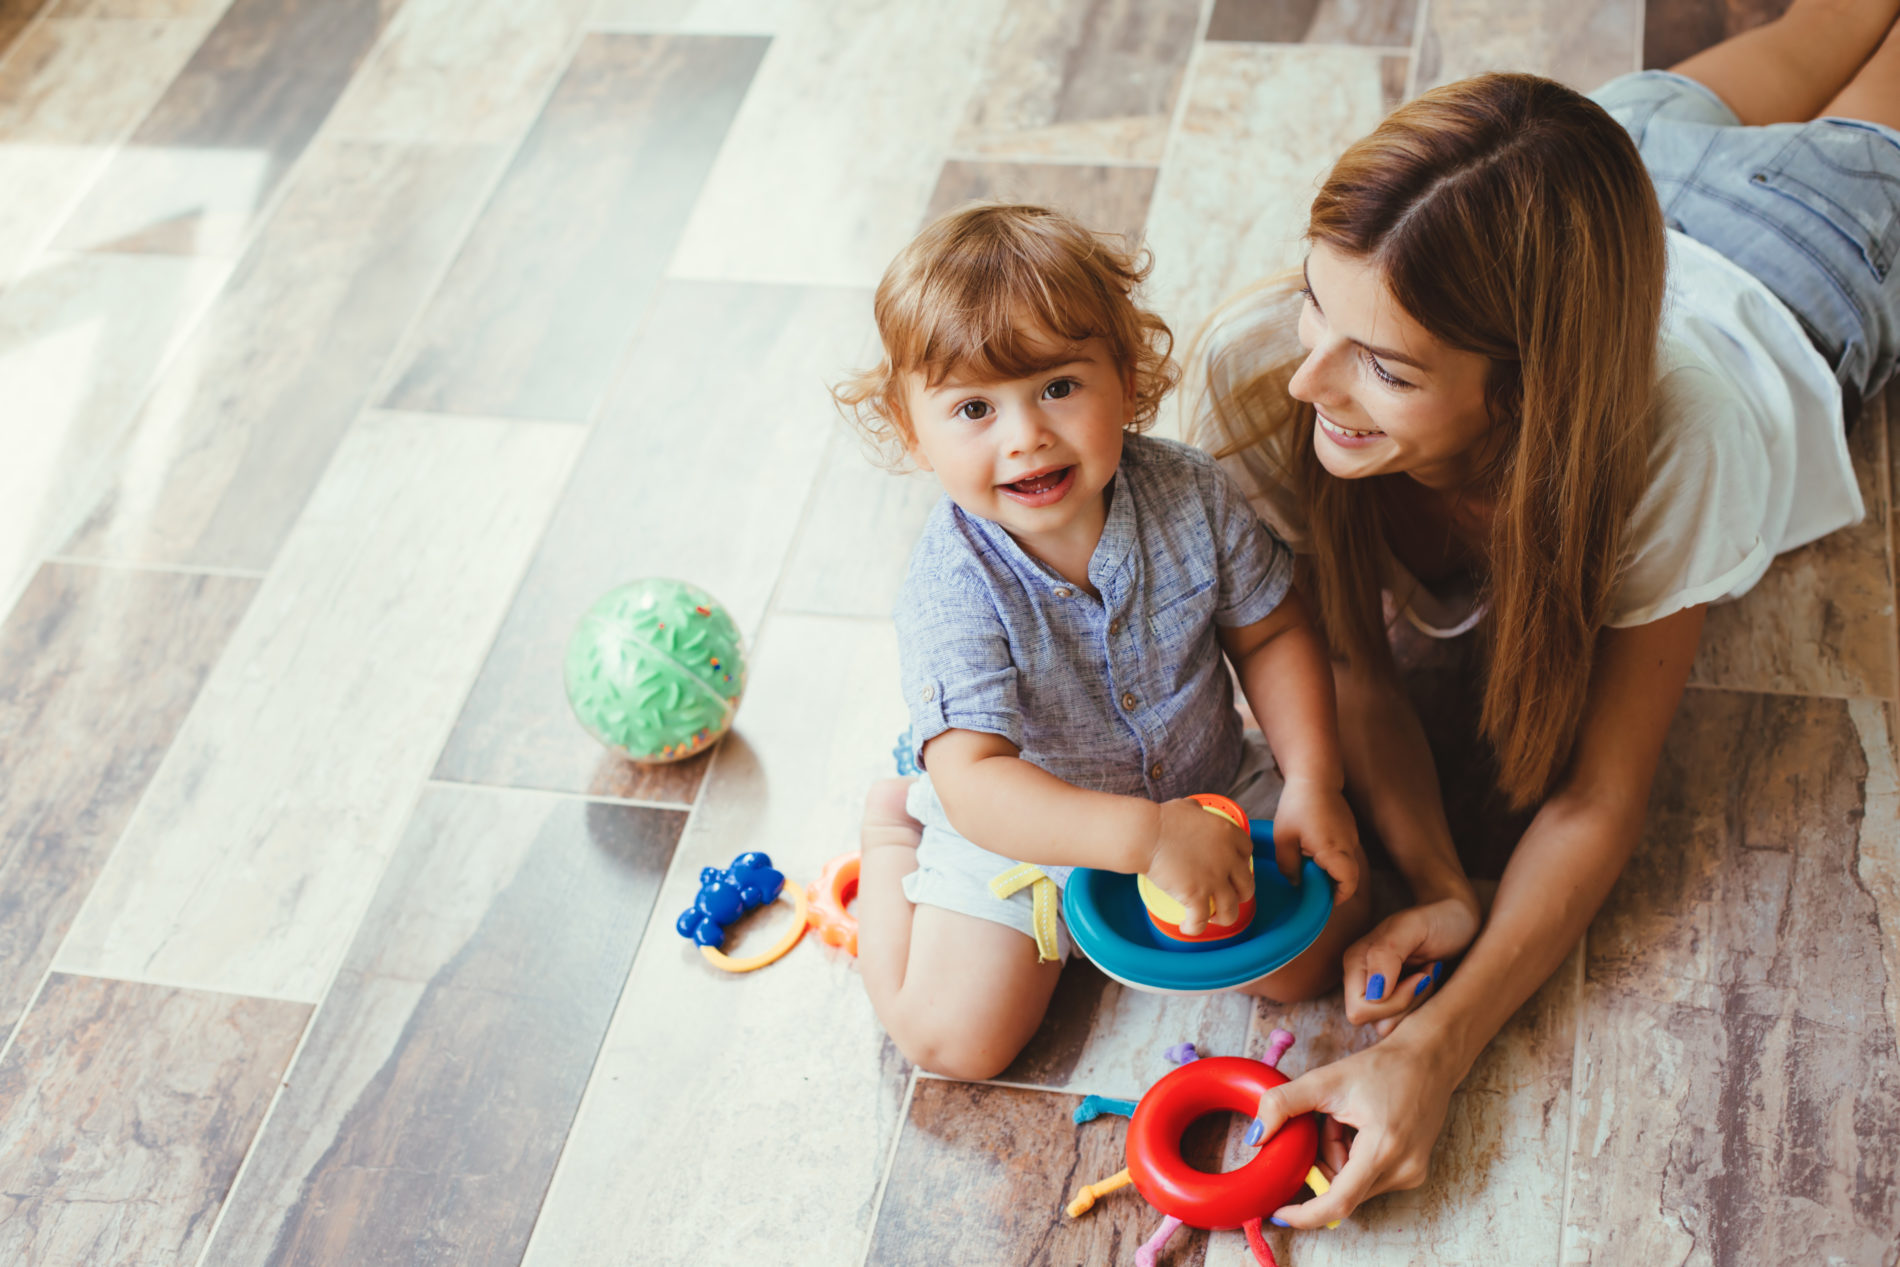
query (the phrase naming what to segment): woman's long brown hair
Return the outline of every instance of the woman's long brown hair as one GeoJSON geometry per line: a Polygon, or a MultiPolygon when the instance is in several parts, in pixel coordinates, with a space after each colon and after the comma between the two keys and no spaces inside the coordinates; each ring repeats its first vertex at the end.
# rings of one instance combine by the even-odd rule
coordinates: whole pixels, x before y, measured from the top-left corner
{"type": "MultiPolygon", "coordinates": [[[[1480,726],[1498,756],[1500,788],[1517,808],[1542,798],[1567,763],[1586,700],[1595,641],[1609,614],[1630,518],[1646,482],[1657,335],[1664,293],[1665,237],[1655,193],[1629,135],[1596,104],[1558,83],[1529,75],[1496,73],[1444,85],[1400,107],[1338,160],[1312,205],[1307,239],[1376,265],[1396,302],[1437,340],[1490,359],[1485,402],[1501,440],[1478,490],[1496,499],[1483,586],[1487,670],[1480,726]]],[[[1286,284],[1269,283],[1229,305],[1204,334],[1196,439],[1246,465],[1257,486],[1291,490],[1311,534],[1313,592],[1334,654],[1379,670],[1390,664],[1380,598],[1385,526],[1372,481],[1341,480],[1324,471],[1313,449],[1313,411],[1284,390],[1302,354],[1292,333],[1298,310],[1286,284]]]]}

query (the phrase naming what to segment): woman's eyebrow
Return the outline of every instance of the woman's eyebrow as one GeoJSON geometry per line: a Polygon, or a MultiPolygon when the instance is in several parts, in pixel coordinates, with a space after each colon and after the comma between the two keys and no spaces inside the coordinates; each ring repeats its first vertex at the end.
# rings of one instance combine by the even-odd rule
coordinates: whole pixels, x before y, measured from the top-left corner
{"type": "MultiPolygon", "coordinates": [[[[1349,341],[1383,359],[1398,362],[1428,373],[1429,369],[1425,364],[1398,351],[1369,344],[1357,339],[1349,339],[1349,341]]],[[[1303,281],[1307,291],[1315,306],[1323,313],[1324,309],[1313,292],[1308,265],[1304,260],[1302,266],[1303,281]]]]}

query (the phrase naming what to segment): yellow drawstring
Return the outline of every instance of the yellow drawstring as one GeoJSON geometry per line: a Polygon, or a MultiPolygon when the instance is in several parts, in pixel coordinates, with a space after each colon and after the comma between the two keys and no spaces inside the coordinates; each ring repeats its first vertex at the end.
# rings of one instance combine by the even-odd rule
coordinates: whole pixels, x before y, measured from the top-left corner
{"type": "Polygon", "coordinates": [[[1025,886],[1032,886],[1032,918],[1040,963],[1059,960],[1057,934],[1057,917],[1058,887],[1042,870],[1033,864],[1021,863],[991,880],[988,887],[998,899],[1007,899],[1025,886]]]}

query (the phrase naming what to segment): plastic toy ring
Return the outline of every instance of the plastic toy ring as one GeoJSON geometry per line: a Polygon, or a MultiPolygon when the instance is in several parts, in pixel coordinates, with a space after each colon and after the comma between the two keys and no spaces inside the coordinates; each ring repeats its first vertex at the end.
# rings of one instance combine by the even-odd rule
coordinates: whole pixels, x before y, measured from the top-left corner
{"type": "Polygon", "coordinates": [[[761,953],[744,959],[733,959],[714,946],[704,946],[700,948],[707,961],[715,967],[731,973],[745,973],[767,966],[785,955],[797,944],[807,928],[808,910],[806,896],[802,888],[794,884],[788,884],[781,895],[790,894],[794,904],[794,920],[776,945],[761,953]]]}
{"type": "Polygon", "coordinates": [[[1156,1209],[1188,1225],[1208,1229],[1233,1229],[1287,1204],[1299,1193],[1318,1154],[1319,1132],[1315,1115],[1308,1112],[1286,1122],[1246,1165],[1220,1174],[1199,1171],[1184,1160],[1179,1149],[1182,1135],[1195,1120],[1212,1112],[1233,1111],[1252,1117],[1264,1092],[1290,1081],[1284,1074],[1259,1061],[1236,1057],[1208,1057],[1184,1065],[1163,1077],[1143,1096],[1132,1117],[1126,1140],[1127,1168],[1138,1191],[1156,1209]]]}
{"type": "Polygon", "coordinates": [[[858,923],[846,908],[857,892],[861,856],[857,851],[838,856],[826,864],[819,878],[808,887],[810,907],[809,920],[821,941],[828,945],[839,947],[855,957],[858,952],[858,923]]]}

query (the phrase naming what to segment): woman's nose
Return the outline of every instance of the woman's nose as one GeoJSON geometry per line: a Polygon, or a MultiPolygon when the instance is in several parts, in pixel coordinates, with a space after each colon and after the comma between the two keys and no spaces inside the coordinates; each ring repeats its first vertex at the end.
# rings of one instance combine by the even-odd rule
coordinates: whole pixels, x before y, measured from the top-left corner
{"type": "Polygon", "coordinates": [[[1335,359],[1329,355],[1328,345],[1321,343],[1310,350],[1287,384],[1289,394],[1306,403],[1317,404],[1327,403],[1327,398],[1332,395],[1331,384],[1335,374],[1335,359]]]}

